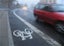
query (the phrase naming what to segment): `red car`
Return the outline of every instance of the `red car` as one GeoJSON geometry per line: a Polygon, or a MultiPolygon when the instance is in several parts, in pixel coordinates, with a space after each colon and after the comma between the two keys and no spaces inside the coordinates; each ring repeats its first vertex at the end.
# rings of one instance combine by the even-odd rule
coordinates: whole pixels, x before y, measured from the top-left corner
{"type": "Polygon", "coordinates": [[[58,4],[40,4],[36,5],[36,7],[34,9],[34,15],[37,21],[41,20],[42,21],[46,22],[54,26],[55,26],[56,30],[62,33],[64,33],[64,5],[58,4]]]}

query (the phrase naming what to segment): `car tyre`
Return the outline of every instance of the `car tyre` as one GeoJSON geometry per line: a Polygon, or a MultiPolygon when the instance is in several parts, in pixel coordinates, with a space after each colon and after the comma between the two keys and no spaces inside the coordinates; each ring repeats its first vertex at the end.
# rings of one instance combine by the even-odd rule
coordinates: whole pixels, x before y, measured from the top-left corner
{"type": "Polygon", "coordinates": [[[56,23],[55,26],[56,30],[61,33],[64,33],[64,24],[62,23],[56,23]]]}

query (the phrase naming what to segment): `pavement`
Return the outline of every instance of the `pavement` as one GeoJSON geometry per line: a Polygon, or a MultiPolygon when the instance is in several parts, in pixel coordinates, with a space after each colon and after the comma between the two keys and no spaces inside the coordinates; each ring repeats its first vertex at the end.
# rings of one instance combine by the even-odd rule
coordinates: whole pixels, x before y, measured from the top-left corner
{"type": "Polygon", "coordinates": [[[0,10],[0,46],[12,46],[13,41],[12,43],[12,37],[11,36],[9,23],[8,12],[7,10],[0,10]]]}
{"type": "Polygon", "coordinates": [[[0,8],[8,8],[8,4],[4,4],[3,2],[3,5],[0,1],[0,8]]]}

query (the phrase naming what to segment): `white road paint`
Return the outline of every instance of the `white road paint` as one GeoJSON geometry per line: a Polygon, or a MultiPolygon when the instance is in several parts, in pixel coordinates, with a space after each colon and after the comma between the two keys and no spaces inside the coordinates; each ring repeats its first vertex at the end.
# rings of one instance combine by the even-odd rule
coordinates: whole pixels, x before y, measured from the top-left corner
{"type": "Polygon", "coordinates": [[[33,39],[33,35],[32,37],[33,31],[27,28],[23,31],[17,30],[16,29],[13,33],[13,35],[17,37],[21,37],[23,39],[21,40],[26,40],[26,38],[33,39]]]}
{"type": "Polygon", "coordinates": [[[62,46],[62,45],[50,37],[46,34],[44,33],[40,30],[25,20],[18,15],[17,16],[16,11],[19,9],[15,9],[14,11],[13,9],[13,14],[21,21],[27,25],[29,27],[36,33],[40,36],[48,43],[52,46],[62,46]]]}

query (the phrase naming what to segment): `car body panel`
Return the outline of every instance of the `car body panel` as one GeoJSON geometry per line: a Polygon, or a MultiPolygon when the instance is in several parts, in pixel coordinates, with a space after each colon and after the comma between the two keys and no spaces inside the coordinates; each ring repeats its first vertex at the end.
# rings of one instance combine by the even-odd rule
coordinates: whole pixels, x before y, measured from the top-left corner
{"type": "Polygon", "coordinates": [[[40,19],[44,20],[46,22],[51,24],[55,24],[55,22],[60,21],[64,21],[64,12],[49,12],[44,10],[38,9],[35,8],[34,10],[34,14],[36,14],[39,18],[40,19]]]}

